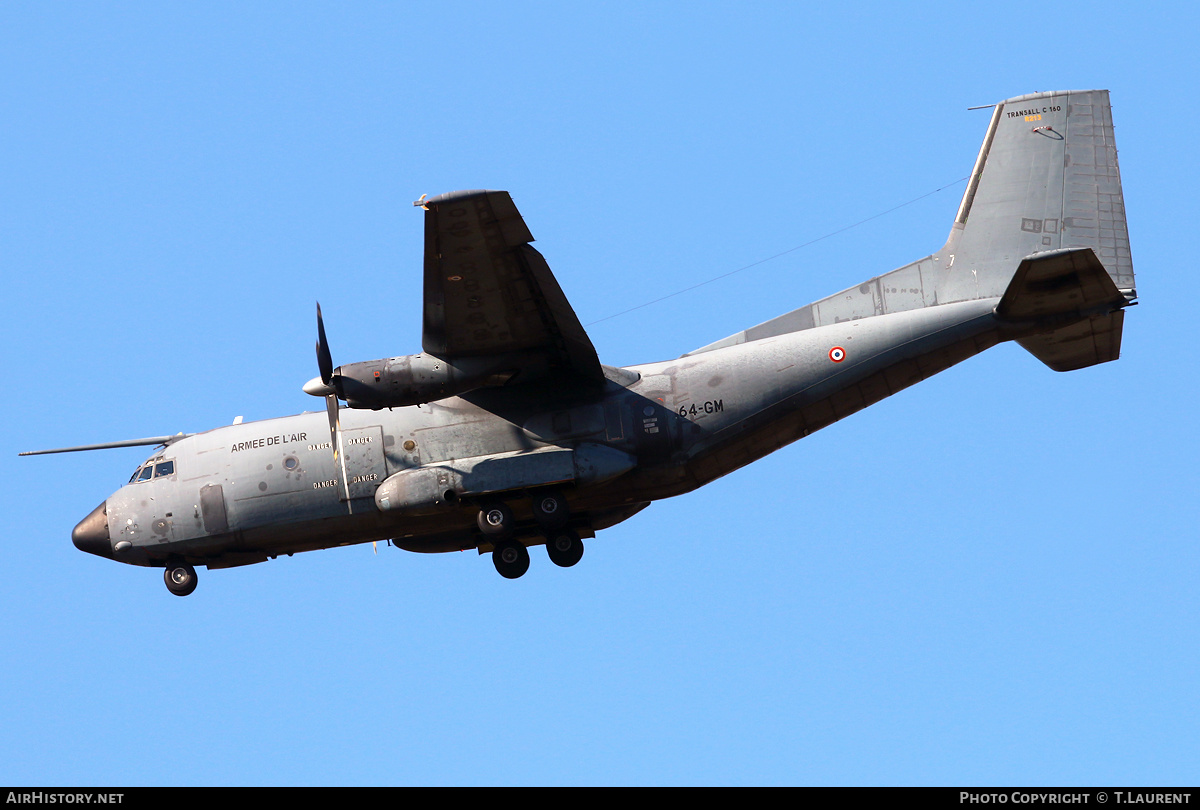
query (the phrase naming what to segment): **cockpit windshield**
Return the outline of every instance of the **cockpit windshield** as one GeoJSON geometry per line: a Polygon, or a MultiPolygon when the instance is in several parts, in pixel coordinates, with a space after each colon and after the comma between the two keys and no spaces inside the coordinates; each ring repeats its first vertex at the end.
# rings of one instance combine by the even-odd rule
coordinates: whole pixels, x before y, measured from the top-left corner
{"type": "Polygon", "coordinates": [[[173,475],[175,471],[174,460],[165,460],[158,457],[150,460],[136,470],[130,478],[129,483],[137,483],[173,475]]]}

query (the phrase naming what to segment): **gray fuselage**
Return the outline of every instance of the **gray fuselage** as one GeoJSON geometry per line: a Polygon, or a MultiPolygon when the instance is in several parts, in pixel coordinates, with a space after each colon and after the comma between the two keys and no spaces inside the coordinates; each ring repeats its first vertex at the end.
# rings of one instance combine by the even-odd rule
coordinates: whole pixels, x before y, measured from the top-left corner
{"type": "Polygon", "coordinates": [[[325,413],[314,412],[223,427],[175,441],[146,463],[171,462],[168,473],[122,486],[104,504],[111,559],[138,565],[161,565],[174,557],[214,568],[258,562],[280,554],[386,539],[414,552],[491,548],[475,529],[474,516],[479,497],[510,499],[519,519],[529,522],[519,503],[539,483],[523,479],[510,491],[465,492],[433,509],[384,511],[374,501],[375,490],[392,475],[428,467],[452,469],[463,459],[508,459],[557,448],[607,447],[637,461],[629,470],[593,483],[584,478],[546,480],[567,495],[575,525],[584,537],[624,519],[654,500],[686,493],[1007,338],[993,315],[995,298],[853,320],[617,371],[603,391],[586,399],[561,400],[552,387],[532,388],[515,397],[510,389],[486,389],[424,405],[380,410],[340,410],[341,452],[335,457],[325,413]]]}

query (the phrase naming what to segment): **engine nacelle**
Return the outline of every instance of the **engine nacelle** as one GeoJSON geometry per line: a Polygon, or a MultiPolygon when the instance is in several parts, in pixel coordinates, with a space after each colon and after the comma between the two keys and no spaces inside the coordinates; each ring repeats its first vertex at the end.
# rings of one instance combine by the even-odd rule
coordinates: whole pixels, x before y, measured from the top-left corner
{"type": "Polygon", "coordinates": [[[339,397],[353,408],[375,409],[415,405],[435,401],[484,387],[502,385],[512,377],[516,370],[497,368],[497,363],[486,358],[474,358],[456,365],[426,353],[343,365],[334,370],[333,383],[339,397]]]}

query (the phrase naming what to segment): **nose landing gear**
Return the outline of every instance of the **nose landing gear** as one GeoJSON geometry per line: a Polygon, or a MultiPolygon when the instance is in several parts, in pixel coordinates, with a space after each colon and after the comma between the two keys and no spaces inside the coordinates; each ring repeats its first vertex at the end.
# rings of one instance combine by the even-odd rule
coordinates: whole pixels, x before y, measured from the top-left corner
{"type": "Polygon", "coordinates": [[[196,588],[198,581],[195,569],[189,564],[181,560],[175,560],[168,562],[164,572],[164,579],[166,586],[171,593],[181,597],[191,594],[196,588]]]}

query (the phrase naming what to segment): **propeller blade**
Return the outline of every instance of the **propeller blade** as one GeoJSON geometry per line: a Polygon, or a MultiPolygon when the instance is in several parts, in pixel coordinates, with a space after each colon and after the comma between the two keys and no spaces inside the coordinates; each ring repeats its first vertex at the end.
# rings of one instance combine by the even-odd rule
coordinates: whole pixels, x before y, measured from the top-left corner
{"type": "Polygon", "coordinates": [[[350,496],[349,483],[344,458],[341,457],[340,426],[340,419],[338,399],[337,394],[331,394],[326,397],[327,411],[329,417],[333,455],[335,469],[339,470],[345,494],[345,499],[348,510],[353,513],[350,496]]]}
{"type": "Polygon", "coordinates": [[[338,399],[336,394],[329,394],[326,398],[326,404],[330,430],[331,440],[335,462],[338,458],[339,444],[340,419],[338,399]]]}
{"type": "Polygon", "coordinates": [[[314,385],[315,380],[305,385],[306,393],[318,395],[324,392],[330,429],[331,443],[335,468],[340,467],[340,474],[343,484],[347,509],[353,513],[344,460],[341,456],[339,400],[332,359],[323,323],[321,308],[318,301],[317,308],[318,339],[316,347],[321,386],[314,385]]]}
{"type": "Polygon", "coordinates": [[[326,385],[330,385],[334,374],[334,367],[323,323],[321,308],[318,301],[317,309],[318,341],[316,345],[317,360],[322,382],[326,385]]]}

